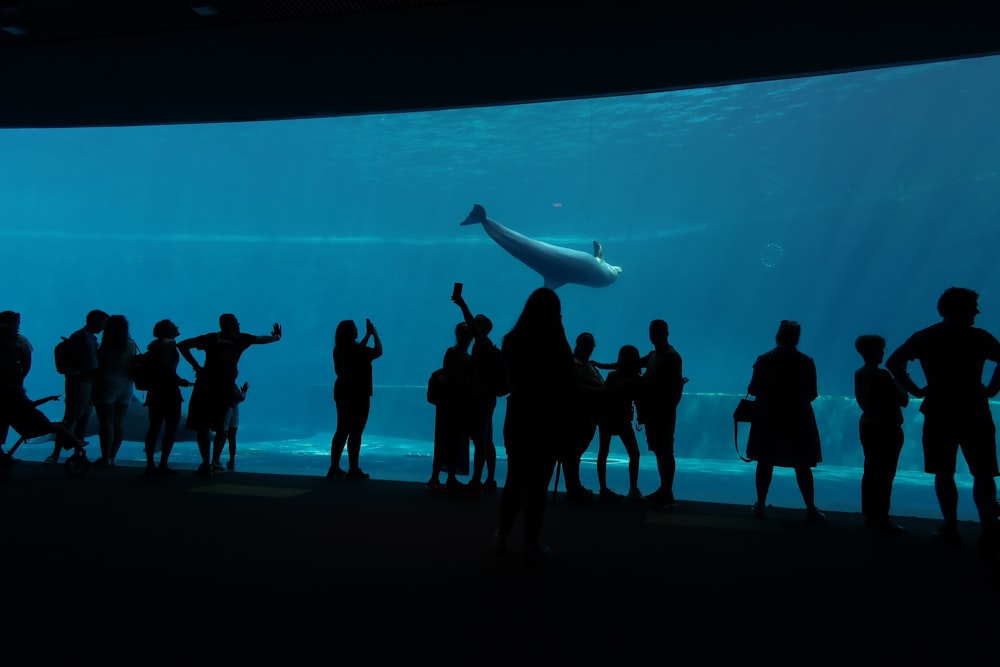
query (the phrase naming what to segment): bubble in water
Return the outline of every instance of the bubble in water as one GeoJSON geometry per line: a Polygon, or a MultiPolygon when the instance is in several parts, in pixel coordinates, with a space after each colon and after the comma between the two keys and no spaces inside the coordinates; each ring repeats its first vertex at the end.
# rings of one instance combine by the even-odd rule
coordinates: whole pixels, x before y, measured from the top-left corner
{"type": "Polygon", "coordinates": [[[761,250],[760,257],[761,264],[768,269],[774,268],[783,260],[784,250],[780,244],[774,243],[766,243],[761,250]]]}

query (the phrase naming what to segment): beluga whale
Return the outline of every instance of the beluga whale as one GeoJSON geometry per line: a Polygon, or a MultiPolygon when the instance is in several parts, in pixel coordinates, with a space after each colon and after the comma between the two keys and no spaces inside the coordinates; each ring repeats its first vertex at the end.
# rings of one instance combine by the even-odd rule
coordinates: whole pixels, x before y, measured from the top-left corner
{"type": "Polygon", "coordinates": [[[593,254],[559,246],[533,239],[508,228],[488,217],[483,206],[477,203],[461,225],[480,224],[493,241],[515,258],[541,275],[544,280],[544,287],[554,290],[566,284],[576,284],[591,287],[605,287],[614,282],[622,271],[621,267],[610,265],[604,260],[602,245],[595,240],[593,244],[593,254]]]}

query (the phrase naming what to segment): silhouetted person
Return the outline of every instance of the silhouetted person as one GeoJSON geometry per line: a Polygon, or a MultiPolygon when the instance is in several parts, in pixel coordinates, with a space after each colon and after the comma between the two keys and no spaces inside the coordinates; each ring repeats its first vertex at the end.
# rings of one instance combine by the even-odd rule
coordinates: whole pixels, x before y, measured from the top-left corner
{"type": "MultiPolygon", "coordinates": [[[[10,310],[0,312],[0,326],[6,326],[14,331],[12,347],[8,352],[17,351],[17,371],[21,377],[22,388],[24,379],[30,371],[32,362],[33,348],[29,340],[20,333],[21,318],[19,313],[10,310]]],[[[9,428],[7,423],[0,421],[0,445],[5,444],[9,428]]],[[[41,402],[47,402],[53,398],[47,398],[41,402]]],[[[13,363],[13,359],[9,361],[13,363]]]]}
{"type": "Polygon", "coordinates": [[[641,377],[640,355],[636,346],[626,345],[620,348],[615,370],[611,371],[606,379],[603,399],[600,411],[600,433],[597,463],[597,474],[600,487],[599,498],[603,501],[617,501],[623,497],[607,486],[606,469],[612,436],[618,436],[625,447],[629,458],[628,468],[629,490],[626,497],[633,502],[645,500],[638,487],[638,478],[640,463],[640,453],[636,436],[632,424],[634,413],[633,403],[640,387],[641,377]]]}
{"type": "Polygon", "coordinates": [[[235,469],[235,460],[239,422],[240,404],[245,401],[250,383],[244,382],[242,386],[234,383],[232,398],[232,403],[223,420],[222,430],[216,433],[213,444],[212,466],[214,471],[219,471],[223,469],[221,462],[221,453],[228,443],[228,460],[224,469],[230,471],[235,469]]]}
{"type": "Polygon", "coordinates": [[[567,445],[565,429],[572,416],[579,389],[573,355],[562,325],[560,300],[552,289],[540,288],[530,294],[514,327],[504,336],[501,348],[507,370],[509,392],[504,428],[504,438],[507,457],[507,477],[503,489],[498,530],[495,536],[495,548],[499,554],[505,551],[518,514],[523,510],[524,541],[523,545],[525,564],[531,564],[551,557],[551,551],[540,539],[548,486],[557,460],[567,445]]]}
{"type": "Polygon", "coordinates": [[[501,353],[489,337],[493,327],[492,321],[483,314],[473,315],[461,294],[453,294],[452,300],[459,306],[474,341],[470,355],[470,382],[468,400],[468,420],[470,437],[474,448],[472,473],[468,488],[473,492],[480,490],[487,493],[495,493],[497,489],[495,478],[497,456],[494,438],[493,420],[498,397],[507,393],[505,372],[501,353]],[[481,480],[485,468],[486,480],[481,480]]]}
{"type": "Polygon", "coordinates": [[[219,321],[220,331],[183,340],[177,343],[177,350],[193,368],[196,374],[195,384],[190,401],[187,419],[187,428],[196,431],[199,451],[202,461],[196,473],[203,476],[214,475],[210,460],[213,432],[221,429],[226,412],[231,404],[232,389],[238,375],[238,362],[243,352],[253,344],[267,344],[279,341],[282,333],[280,324],[274,322],[270,336],[241,333],[239,322],[235,315],[227,313],[220,316],[219,321]],[[199,364],[191,353],[192,349],[202,350],[205,354],[204,365],[199,364]]]}
{"type": "Polygon", "coordinates": [[[924,399],[920,407],[924,419],[922,436],[925,472],[933,474],[935,490],[944,521],[934,536],[950,543],[958,544],[957,513],[958,493],[954,478],[958,451],[961,450],[973,479],[973,498],[978,510],[982,532],[980,544],[986,555],[996,557],[998,547],[998,528],[995,478],[998,474],[994,424],[988,400],[1000,392],[1000,365],[995,367],[988,387],[983,384],[985,361],[1000,362],[1000,342],[990,333],[973,325],[978,311],[978,294],[971,289],[952,287],[945,290],[938,300],[937,309],[943,321],[914,333],[888,357],[886,367],[898,382],[913,396],[924,399]],[[908,362],[919,360],[927,387],[917,386],[907,373],[908,362]]]}
{"type": "Polygon", "coordinates": [[[643,376],[640,395],[636,402],[638,418],[646,433],[647,447],[655,455],[660,483],[659,488],[646,497],[655,507],[672,508],[676,503],[673,491],[676,463],[674,448],[677,410],[687,378],[683,377],[681,356],[669,342],[669,328],[667,322],[657,318],[649,323],[649,341],[655,348],[640,361],[646,370],[643,376]]]}
{"type": "Polygon", "coordinates": [[[149,425],[144,442],[144,450],[146,458],[146,475],[176,474],[176,470],[168,464],[180,422],[183,398],[179,388],[191,386],[191,382],[179,376],[177,371],[180,355],[177,349],[176,339],[179,334],[179,327],[168,318],[157,322],[153,329],[154,340],[147,345],[150,381],[144,404],[148,407],[149,425]],[[156,443],[162,427],[163,432],[158,467],[155,459],[156,443]]]}
{"type": "Polygon", "coordinates": [[[441,490],[466,491],[466,485],[457,480],[457,476],[468,474],[468,452],[470,440],[469,426],[470,356],[468,350],[472,340],[471,328],[463,321],[455,326],[455,344],[446,350],[442,364],[445,390],[443,399],[435,408],[434,442],[432,466],[432,474],[427,486],[428,490],[437,491],[441,490]],[[443,485],[440,480],[441,471],[446,473],[446,481],[443,485]]]}
{"type": "Polygon", "coordinates": [[[334,348],[332,354],[335,374],[334,395],[337,417],[337,427],[331,441],[331,463],[327,476],[329,480],[344,477],[353,480],[369,479],[369,475],[360,468],[359,461],[363,433],[370,413],[370,404],[373,393],[373,375],[372,362],[383,354],[382,342],[376,329],[370,320],[366,319],[366,329],[364,337],[358,342],[359,331],[352,320],[341,321],[336,328],[334,348]],[[349,471],[343,471],[339,465],[345,446],[348,452],[349,471]]]}
{"type": "Polygon", "coordinates": [[[884,533],[896,534],[905,532],[904,528],[892,522],[889,515],[892,489],[900,454],[904,441],[902,408],[908,405],[908,394],[885,368],[881,367],[885,352],[885,338],[875,335],[863,335],[856,338],[855,347],[864,360],[864,365],[856,371],[854,377],[855,397],[862,411],[859,421],[859,437],[864,453],[864,466],[861,484],[861,508],[868,528],[884,533]]]}
{"type": "Polygon", "coordinates": [[[802,327],[796,321],[782,320],[775,337],[776,348],[758,357],[754,365],[748,393],[757,398],[747,446],[747,458],[757,461],[756,476],[757,499],[753,506],[753,514],[760,519],[764,516],[767,497],[775,466],[794,468],[797,483],[807,510],[807,521],[822,521],[825,517],[815,505],[812,468],[822,460],[819,433],[811,403],[818,395],[816,371],[814,360],[797,349],[802,327]]]}
{"type": "Polygon", "coordinates": [[[61,423],[53,423],[36,407],[41,404],[58,397],[47,397],[38,401],[33,401],[26,395],[23,384],[25,373],[23,362],[23,351],[17,328],[9,323],[0,322],[0,423],[11,427],[24,439],[53,434],[67,444],[67,448],[85,446],[85,442],[77,437],[61,423]]]}
{"type": "Polygon", "coordinates": [[[604,393],[605,380],[599,369],[609,367],[590,359],[596,345],[594,336],[588,332],[583,332],[577,336],[573,354],[577,381],[580,387],[577,404],[573,412],[571,425],[567,428],[567,445],[561,459],[568,500],[575,503],[590,503],[594,497],[594,492],[582,484],[580,473],[581,458],[590,445],[599,427],[599,416],[604,393]]]}
{"type": "MultiPolygon", "coordinates": [[[[74,435],[75,441],[83,441],[93,406],[93,387],[97,372],[98,364],[97,354],[99,346],[97,335],[102,332],[109,316],[105,311],[95,309],[87,313],[85,326],[69,335],[67,343],[70,363],[65,370],[64,413],[62,424],[74,435]]],[[[51,455],[45,459],[44,464],[57,464],[62,449],[72,447],[73,443],[57,437],[51,455]]]]}
{"type": "Polygon", "coordinates": [[[93,401],[98,420],[101,455],[93,464],[99,467],[113,467],[116,462],[116,457],[123,441],[123,421],[134,394],[133,373],[138,347],[129,334],[129,325],[125,315],[112,315],[107,319],[98,353],[98,367],[93,389],[93,401]]]}

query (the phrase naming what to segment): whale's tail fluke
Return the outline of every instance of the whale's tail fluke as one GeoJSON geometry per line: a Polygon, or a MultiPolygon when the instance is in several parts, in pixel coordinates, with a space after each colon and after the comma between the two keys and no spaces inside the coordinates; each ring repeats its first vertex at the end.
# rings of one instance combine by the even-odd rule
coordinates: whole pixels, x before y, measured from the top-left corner
{"type": "Polygon", "coordinates": [[[484,207],[479,204],[475,204],[472,210],[465,220],[460,223],[460,226],[478,224],[482,224],[486,222],[486,213],[484,207]]]}

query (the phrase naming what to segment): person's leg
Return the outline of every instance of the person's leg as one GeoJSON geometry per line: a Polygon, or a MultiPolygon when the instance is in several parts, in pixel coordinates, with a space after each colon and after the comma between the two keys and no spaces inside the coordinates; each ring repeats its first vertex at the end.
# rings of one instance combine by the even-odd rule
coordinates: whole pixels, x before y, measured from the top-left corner
{"type": "Polygon", "coordinates": [[[212,444],[211,465],[215,468],[221,468],[221,454],[226,445],[228,430],[225,423],[214,434],[212,444]]]}
{"type": "Polygon", "coordinates": [[[757,516],[763,516],[770,485],[773,477],[773,465],[763,463],[758,461],[755,473],[755,482],[757,499],[754,505],[754,511],[757,516]]]}
{"type": "Polygon", "coordinates": [[[210,476],[212,473],[212,469],[210,461],[211,448],[212,444],[212,433],[210,428],[199,428],[197,431],[197,441],[200,457],[202,462],[198,469],[198,474],[210,476]]]}
{"type": "Polygon", "coordinates": [[[367,477],[360,468],[360,453],[362,445],[363,434],[370,412],[370,402],[367,396],[358,399],[353,406],[351,424],[346,446],[348,455],[349,465],[348,476],[360,478],[367,477]]]}
{"type": "Polygon", "coordinates": [[[642,498],[641,492],[638,487],[638,480],[640,465],[640,452],[635,433],[630,424],[621,434],[620,437],[625,447],[629,460],[628,468],[629,476],[629,497],[633,500],[638,500],[642,498]]]}
{"type": "Polygon", "coordinates": [[[507,473],[501,496],[496,548],[500,551],[504,550],[523,502],[527,483],[527,467],[523,452],[513,451],[508,446],[507,453],[507,473]]]}
{"type": "Polygon", "coordinates": [[[110,465],[115,465],[117,456],[124,439],[124,420],[129,404],[130,403],[116,402],[113,406],[112,423],[113,421],[113,434],[110,453],[110,465]]]}
{"type": "Polygon", "coordinates": [[[160,451],[159,472],[165,474],[177,473],[169,464],[169,460],[175,441],[177,429],[179,428],[181,415],[181,406],[179,402],[166,407],[164,414],[164,427],[160,451]]]}
{"type": "Polygon", "coordinates": [[[146,459],[147,468],[147,472],[155,470],[155,462],[156,442],[163,424],[165,416],[165,412],[161,404],[157,403],[150,403],[148,406],[149,426],[146,433],[144,441],[144,451],[146,459]]]}
{"type": "Polygon", "coordinates": [[[497,453],[494,438],[494,432],[493,423],[496,401],[494,398],[485,418],[486,429],[485,432],[485,441],[486,445],[485,458],[486,479],[484,485],[487,490],[495,490],[496,486],[495,476],[497,461],[497,453]]]}
{"type": "Polygon", "coordinates": [[[549,443],[537,442],[531,453],[527,473],[524,502],[524,558],[526,563],[532,564],[551,555],[550,550],[541,542],[541,530],[548,498],[548,491],[556,461],[555,454],[547,450],[549,443]]]}
{"type": "Polygon", "coordinates": [[[815,490],[814,479],[811,468],[807,466],[798,466],[794,468],[796,480],[803,501],[807,510],[815,509],[815,490]]]}
{"type": "Polygon", "coordinates": [[[113,420],[113,413],[114,407],[113,403],[102,403],[94,406],[98,421],[98,431],[100,451],[100,457],[94,464],[99,466],[108,465],[110,461],[114,431],[113,420]]]}
{"type": "Polygon", "coordinates": [[[232,470],[235,466],[235,461],[237,437],[238,427],[230,427],[227,432],[228,456],[227,469],[232,470]]]}
{"type": "Polygon", "coordinates": [[[607,461],[610,449],[611,435],[606,429],[602,427],[599,434],[599,446],[596,464],[596,469],[600,492],[605,494],[608,490],[607,481],[607,461]]]}
{"type": "Polygon", "coordinates": [[[340,461],[348,438],[350,414],[349,407],[344,399],[334,401],[336,405],[337,425],[331,441],[331,463],[327,477],[338,476],[342,476],[344,473],[340,466],[340,461]]]}

